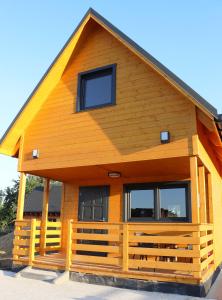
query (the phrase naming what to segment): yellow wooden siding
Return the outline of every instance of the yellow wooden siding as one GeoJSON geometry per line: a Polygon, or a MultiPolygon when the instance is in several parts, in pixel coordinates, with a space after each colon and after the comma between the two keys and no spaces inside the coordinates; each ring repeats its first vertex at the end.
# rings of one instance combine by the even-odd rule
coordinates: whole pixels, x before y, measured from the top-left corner
{"type": "Polygon", "coordinates": [[[200,159],[206,167],[208,169],[209,173],[207,181],[210,181],[210,187],[208,190],[208,197],[211,198],[212,196],[212,201],[209,202],[208,205],[212,205],[212,213],[209,221],[213,223],[214,227],[214,242],[215,260],[215,264],[216,268],[221,263],[222,259],[222,250],[221,252],[222,246],[221,232],[222,224],[222,182],[221,177],[215,165],[212,160],[212,153],[208,153],[209,147],[208,143],[207,138],[203,133],[204,132],[199,131],[199,138],[197,135],[194,140],[196,151],[195,155],[196,153],[200,159]]]}
{"type": "Polygon", "coordinates": [[[166,157],[187,156],[191,151],[189,139],[196,130],[195,125],[195,106],[160,76],[102,28],[95,26],[85,40],[81,38],[78,50],[74,54],[64,73],[62,78],[26,131],[24,138],[24,154],[19,168],[26,171],[35,170],[110,163],[162,158],[166,157]],[[87,112],[75,113],[77,85],[77,76],[79,72],[110,64],[117,63],[117,78],[116,99],[117,105],[93,110],[87,112]],[[159,134],[161,130],[170,130],[172,142],[166,145],[160,145],[159,134]],[[40,149],[40,159],[33,160],[31,153],[34,148],[40,149]]]}
{"type": "Polygon", "coordinates": [[[65,252],[67,237],[67,220],[74,219],[72,220],[77,221],[78,201],[77,202],[78,196],[78,191],[76,186],[72,184],[66,184],[68,183],[64,184],[64,198],[63,203],[62,220],[62,231],[63,229],[62,236],[62,248],[64,252],[65,252]]]}

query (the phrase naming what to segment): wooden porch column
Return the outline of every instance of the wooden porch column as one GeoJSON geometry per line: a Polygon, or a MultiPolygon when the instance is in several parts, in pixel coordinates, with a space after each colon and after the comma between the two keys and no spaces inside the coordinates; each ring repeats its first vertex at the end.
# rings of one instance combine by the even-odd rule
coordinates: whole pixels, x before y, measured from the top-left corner
{"type": "Polygon", "coordinates": [[[26,185],[26,175],[23,171],[22,173],[21,171],[20,176],[19,192],[18,194],[17,211],[17,215],[16,219],[19,220],[23,220],[24,206],[25,195],[26,185]]]}
{"type": "Polygon", "coordinates": [[[49,180],[48,178],[44,180],[44,186],[43,201],[42,212],[41,227],[40,244],[40,254],[43,255],[45,254],[46,242],[47,223],[48,221],[48,210],[49,200],[49,196],[50,178],[49,180]]]}
{"type": "Polygon", "coordinates": [[[200,199],[200,223],[205,223],[207,222],[206,213],[206,186],[205,171],[205,167],[203,166],[201,166],[198,168],[199,172],[199,181],[200,199]]]}
{"type": "Polygon", "coordinates": [[[207,198],[209,211],[208,213],[209,215],[209,223],[213,223],[213,207],[212,190],[212,177],[211,173],[208,173],[207,176],[207,184],[208,196],[208,200],[207,198]]]}
{"type": "Polygon", "coordinates": [[[198,181],[198,167],[197,158],[196,156],[192,156],[191,158],[190,156],[190,168],[191,186],[191,197],[192,215],[192,223],[197,224],[199,224],[200,220],[199,208],[200,206],[199,194],[198,181]]]}

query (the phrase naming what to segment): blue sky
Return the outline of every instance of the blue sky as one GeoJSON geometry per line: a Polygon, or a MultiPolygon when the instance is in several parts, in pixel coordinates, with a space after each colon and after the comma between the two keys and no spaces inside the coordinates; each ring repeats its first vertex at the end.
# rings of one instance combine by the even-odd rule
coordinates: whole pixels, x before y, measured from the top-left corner
{"type": "MultiPolygon", "coordinates": [[[[124,0],[118,1],[98,0],[92,1],[84,0],[80,1],[66,0],[60,1],[56,0],[38,1],[30,0],[8,1],[0,1],[0,35],[1,39],[0,56],[0,135],[2,135],[33,89],[43,74],[66,41],[89,7],[92,7],[134,40],[165,65],[210,102],[222,113],[222,4],[222,0],[185,0],[181,1],[167,0],[140,0],[136,1],[124,0]]],[[[18,177],[16,159],[11,158],[0,155],[0,189],[10,184],[12,179],[18,177]]]]}

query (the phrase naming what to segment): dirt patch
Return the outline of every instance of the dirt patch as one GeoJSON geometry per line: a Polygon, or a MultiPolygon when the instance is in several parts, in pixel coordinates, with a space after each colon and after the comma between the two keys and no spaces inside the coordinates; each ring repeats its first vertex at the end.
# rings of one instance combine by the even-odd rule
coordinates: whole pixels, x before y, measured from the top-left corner
{"type": "Polygon", "coordinates": [[[9,233],[0,237],[0,268],[7,268],[5,269],[11,268],[12,262],[12,257],[13,241],[14,235],[13,233],[9,233]]]}

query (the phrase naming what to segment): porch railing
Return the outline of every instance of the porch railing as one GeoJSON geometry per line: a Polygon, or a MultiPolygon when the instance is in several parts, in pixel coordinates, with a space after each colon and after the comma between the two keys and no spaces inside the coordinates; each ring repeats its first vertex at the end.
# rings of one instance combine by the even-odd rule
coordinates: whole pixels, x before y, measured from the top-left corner
{"type": "Polygon", "coordinates": [[[31,265],[34,258],[35,254],[39,252],[40,236],[40,226],[41,222],[36,220],[37,219],[33,219],[31,220],[27,220],[17,221],[15,222],[14,239],[13,257],[13,261],[18,262],[22,262],[27,263],[31,265]]]}
{"type": "Polygon", "coordinates": [[[41,221],[34,219],[29,220],[15,221],[14,241],[13,256],[13,261],[18,262],[23,262],[32,265],[36,255],[42,254],[44,255],[50,253],[57,252],[61,250],[61,222],[48,222],[44,231],[41,230],[41,221]]]}
{"type": "MultiPolygon", "coordinates": [[[[134,276],[133,274],[162,274],[177,277],[181,276],[198,280],[201,280],[214,270],[214,259],[213,228],[213,224],[177,224],[167,223],[163,224],[147,223],[118,223],[84,222],[74,222],[69,219],[66,234],[66,254],[64,266],[67,270],[74,270],[78,268],[90,266],[90,268],[106,268],[134,276]]],[[[41,250],[41,241],[40,234],[41,222],[34,220],[25,220],[23,221],[17,221],[15,225],[15,232],[13,256],[14,261],[31,265],[35,259],[43,250],[44,254],[57,253],[61,250],[61,233],[62,231],[61,222],[48,222],[45,232],[45,247],[41,250]]]]}
{"type": "Polygon", "coordinates": [[[74,222],[70,221],[70,241],[68,241],[67,254],[70,259],[66,269],[73,269],[78,265],[90,264],[92,266],[98,266],[105,265],[116,268],[123,272],[161,273],[188,276],[196,279],[200,279],[212,270],[214,263],[213,240],[213,226],[208,224],[195,225],[189,224],[155,224],[133,223],[122,224],[114,223],[92,223],[74,222]]]}
{"type": "Polygon", "coordinates": [[[45,228],[43,228],[43,232],[41,233],[40,248],[40,254],[44,255],[45,254],[61,250],[61,238],[62,226],[60,221],[52,222],[47,221],[45,228]]]}

